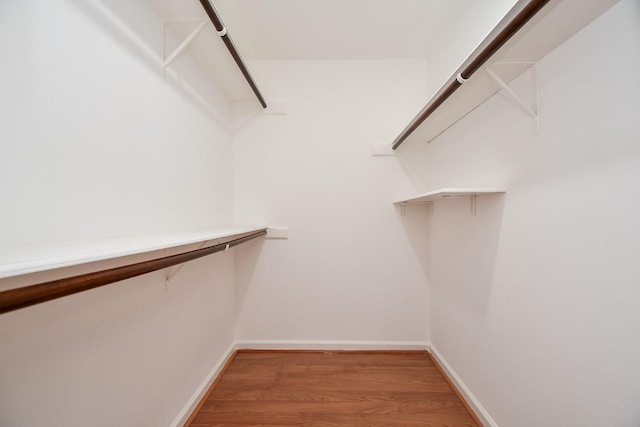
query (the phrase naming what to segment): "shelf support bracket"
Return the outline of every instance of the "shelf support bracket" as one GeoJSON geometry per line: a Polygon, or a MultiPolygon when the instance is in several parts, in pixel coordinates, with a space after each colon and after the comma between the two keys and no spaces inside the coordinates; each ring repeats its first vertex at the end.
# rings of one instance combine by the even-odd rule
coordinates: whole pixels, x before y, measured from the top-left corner
{"type": "MultiPolygon", "coordinates": [[[[419,205],[425,206],[427,211],[428,216],[433,216],[434,209],[434,205],[433,201],[427,201],[425,202],[420,202],[419,205]]],[[[399,203],[400,215],[404,217],[405,215],[406,217],[407,202],[401,202],[403,203],[399,203]]]]}
{"type": "MultiPolygon", "coordinates": [[[[183,267],[186,264],[184,263],[178,265],[174,268],[169,267],[166,274],[165,279],[165,285],[168,285],[171,280],[176,276],[183,267]]],[[[205,247],[208,242],[209,241],[205,241],[200,244],[195,250],[201,249],[205,247]]]]}
{"type": "Polygon", "coordinates": [[[525,112],[533,118],[533,130],[534,134],[539,133],[539,92],[538,69],[538,64],[534,62],[501,62],[492,65],[527,65],[531,68],[533,89],[533,106],[529,106],[509,85],[500,78],[490,66],[486,66],[486,71],[500,86],[525,112]]]}
{"type": "Polygon", "coordinates": [[[204,28],[209,21],[202,19],[191,20],[188,19],[184,20],[162,20],[162,32],[161,53],[162,61],[161,65],[162,69],[163,77],[167,66],[171,64],[176,58],[195,38],[204,28]],[[191,22],[189,21],[200,22],[191,33],[182,41],[178,47],[165,58],[165,41],[166,23],[169,22],[191,22]]]}

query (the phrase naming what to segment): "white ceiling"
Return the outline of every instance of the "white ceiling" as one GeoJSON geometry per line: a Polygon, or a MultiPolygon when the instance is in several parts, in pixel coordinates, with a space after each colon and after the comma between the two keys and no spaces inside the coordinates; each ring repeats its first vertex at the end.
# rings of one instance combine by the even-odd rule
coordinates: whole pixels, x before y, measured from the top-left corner
{"type": "MultiPolygon", "coordinates": [[[[429,46],[434,39],[441,25],[446,25],[453,11],[462,0],[232,0],[210,0],[221,16],[243,57],[248,60],[293,59],[365,59],[426,57],[429,46]]],[[[164,19],[206,17],[198,0],[149,0],[164,19]]]]}
{"type": "Polygon", "coordinates": [[[448,0],[227,0],[214,0],[215,6],[223,18],[233,37],[247,59],[355,59],[425,57],[430,43],[439,28],[439,24],[449,18],[450,11],[456,2],[448,0]]]}
{"type": "MultiPolygon", "coordinates": [[[[426,58],[437,44],[443,42],[438,37],[459,14],[470,13],[469,2],[478,0],[210,0],[219,13],[244,60],[278,60],[426,58]]],[[[253,100],[252,93],[210,24],[204,30],[190,45],[189,50],[203,65],[232,100],[253,100]]],[[[198,0],[147,0],[163,20],[193,18],[208,19],[198,0]]],[[[177,36],[172,49],[187,36],[196,23],[169,23],[168,28],[177,36]]],[[[490,0],[494,2],[512,2],[515,0],[490,0]]],[[[484,7],[476,3],[476,9],[484,7]]],[[[255,80],[260,85],[259,77],[255,80]]]]}

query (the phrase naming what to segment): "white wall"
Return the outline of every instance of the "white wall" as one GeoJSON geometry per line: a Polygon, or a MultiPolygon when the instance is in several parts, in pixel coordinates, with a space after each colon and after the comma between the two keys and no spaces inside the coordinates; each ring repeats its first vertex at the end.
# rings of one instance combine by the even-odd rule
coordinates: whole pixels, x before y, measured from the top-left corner
{"type": "Polygon", "coordinates": [[[3,201],[0,213],[0,244],[6,245],[181,230],[185,228],[199,228],[232,221],[232,209],[228,207],[232,199],[230,130],[207,114],[189,95],[187,84],[195,85],[222,117],[228,114],[228,105],[208,79],[183,60],[172,67],[173,76],[164,81],[160,77],[159,57],[160,41],[160,21],[142,0],[132,2],[68,1],[51,2],[32,0],[3,2],[1,8],[3,65],[0,86],[1,104],[0,191],[3,201]],[[175,70],[181,66],[184,72],[175,77],[175,70]]]}
{"type": "MultiPolygon", "coordinates": [[[[640,207],[639,80],[628,77],[640,69],[640,2],[624,0],[540,62],[541,132],[532,136],[530,118],[501,94],[492,98],[429,145],[420,171],[409,165],[411,176],[422,176],[424,186],[434,189],[449,186],[506,186],[507,195],[478,198],[477,217],[470,215],[467,200],[454,200],[437,203],[429,223],[432,343],[500,426],[634,426],[640,424],[640,340],[640,207]]],[[[529,93],[530,78],[527,74],[512,85],[521,94],[529,93]]]]}
{"type": "MultiPolygon", "coordinates": [[[[264,92],[288,104],[288,115],[238,119],[234,143],[235,201],[237,220],[242,223],[265,223],[289,226],[289,240],[268,242],[257,258],[250,248],[239,248],[237,295],[238,313],[237,336],[240,341],[345,341],[349,343],[393,342],[425,342],[428,338],[428,295],[425,274],[420,255],[425,250],[423,236],[407,236],[397,212],[390,202],[399,188],[406,188],[411,185],[391,158],[371,158],[371,145],[390,142],[418,110],[426,97],[426,64],[425,60],[387,61],[268,61],[251,63],[252,72],[264,83],[264,92]]],[[[414,224],[418,230],[425,231],[423,218],[419,215],[413,217],[423,225],[414,224]]]]}
{"type": "MultiPolygon", "coordinates": [[[[0,426],[169,425],[235,339],[256,340],[405,344],[431,341],[500,425],[634,425],[638,423],[640,328],[638,193],[639,149],[637,145],[639,83],[628,75],[639,68],[638,1],[627,0],[541,62],[542,131],[532,137],[529,118],[502,96],[495,96],[431,144],[418,170],[414,160],[370,157],[370,145],[390,142],[421,106],[445,65],[432,65],[428,87],[425,61],[258,62],[250,65],[271,98],[288,101],[289,115],[238,119],[234,143],[225,122],[228,105],[186,57],[181,59],[165,82],[158,77],[158,21],[142,2],[58,1],[2,1],[0,15],[1,76],[0,234],[3,245],[48,242],[221,225],[235,219],[240,223],[282,224],[290,227],[290,240],[244,245],[232,252],[189,263],[167,287],[161,272],[1,316],[0,321],[0,426]],[[438,203],[428,221],[424,209],[409,209],[404,218],[389,202],[410,188],[506,185],[508,195],[478,199],[478,216],[470,216],[465,200],[438,203]]],[[[525,76],[513,85],[523,93],[529,85],[525,76]]]]}
{"type": "Polygon", "coordinates": [[[475,49],[479,44],[496,26],[515,4],[518,0],[500,0],[482,1],[452,0],[450,17],[441,21],[438,31],[438,37],[431,40],[427,52],[429,60],[429,96],[436,92],[475,49]]]}
{"type": "MultiPolygon", "coordinates": [[[[223,123],[229,108],[221,93],[187,57],[181,57],[170,70],[168,80],[162,80],[159,67],[160,21],[143,1],[1,1],[0,5],[0,141],[0,245],[46,243],[219,226],[233,221],[231,128],[223,123]]],[[[0,426],[157,426],[170,425],[233,342],[234,274],[233,253],[223,253],[187,264],[167,287],[161,271],[102,288],[0,316],[0,426]]],[[[60,272],[31,276],[34,283],[60,276],[60,272]]],[[[88,268],[105,268],[119,262],[104,262],[88,268]]],[[[2,288],[12,286],[13,280],[3,280],[2,288]]],[[[86,268],[67,269],[79,273],[86,268]]]]}

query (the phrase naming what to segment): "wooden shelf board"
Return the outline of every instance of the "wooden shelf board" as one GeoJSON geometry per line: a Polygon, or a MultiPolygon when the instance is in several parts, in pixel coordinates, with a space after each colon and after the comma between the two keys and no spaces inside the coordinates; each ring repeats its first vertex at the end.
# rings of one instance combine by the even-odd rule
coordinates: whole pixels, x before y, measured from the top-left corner
{"type": "Polygon", "coordinates": [[[230,227],[202,230],[196,230],[155,235],[127,236],[115,237],[97,240],[62,242],[54,244],[25,246],[0,247],[0,279],[31,273],[99,261],[171,248],[196,243],[224,239],[229,240],[235,236],[267,229],[263,226],[231,226],[230,227]]]}

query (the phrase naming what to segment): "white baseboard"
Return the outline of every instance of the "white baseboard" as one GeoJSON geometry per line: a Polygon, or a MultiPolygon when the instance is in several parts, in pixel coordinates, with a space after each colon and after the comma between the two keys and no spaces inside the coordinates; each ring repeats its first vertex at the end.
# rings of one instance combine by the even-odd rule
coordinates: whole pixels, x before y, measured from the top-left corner
{"type": "Polygon", "coordinates": [[[422,350],[426,351],[428,347],[428,342],[412,341],[334,341],[312,340],[243,340],[236,342],[236,349],[241,350],[337,350],[422,350]]]}
{"type": "Polygon", "coordinates": [[[324,341],[263,340],[246,340],[235,342],[231,345],[198,388],[169,427],[183,427],[186,422],[236,350],[352,350],[422,350],[427,351],[428,342],[398,341],[324,341]]]}
{"type": "Polygon", "coordinates": [[[493,420],[489,414],[470,390],[449,364],[445,360],[443,357],[432,344],[428,344],[428,350],[433,357],[445,372],[448,377],[454,384],[457,389],[461,394],[485,427],[498,427],[497,423],[493,420]]]}
{"type": "Polygon", "coordinates": [[[232,344],[214,367],[170,426],[175,427],[182,427],[189,418],[206,393],[236,350],[324,350],[328,351],[355,350],[387,350],[394,351],[421,350],[428,351],[442,368],[483,424],[488,427],[499,427],[461,379],[432,344],[420,341],[336,341],[304,340],[300,341],[292,340],[241,340],[232,344]]]}
{"type": "Polygon", "coordinates": [[[233,355],[235,353],[236,347],[234,342],[227,350],[218,362],[213,368],[202,383],[198,388],[178,415],[170,425],[170,427],[183,427],[197,406],[203,398],[224,367],[233,355]]]}

